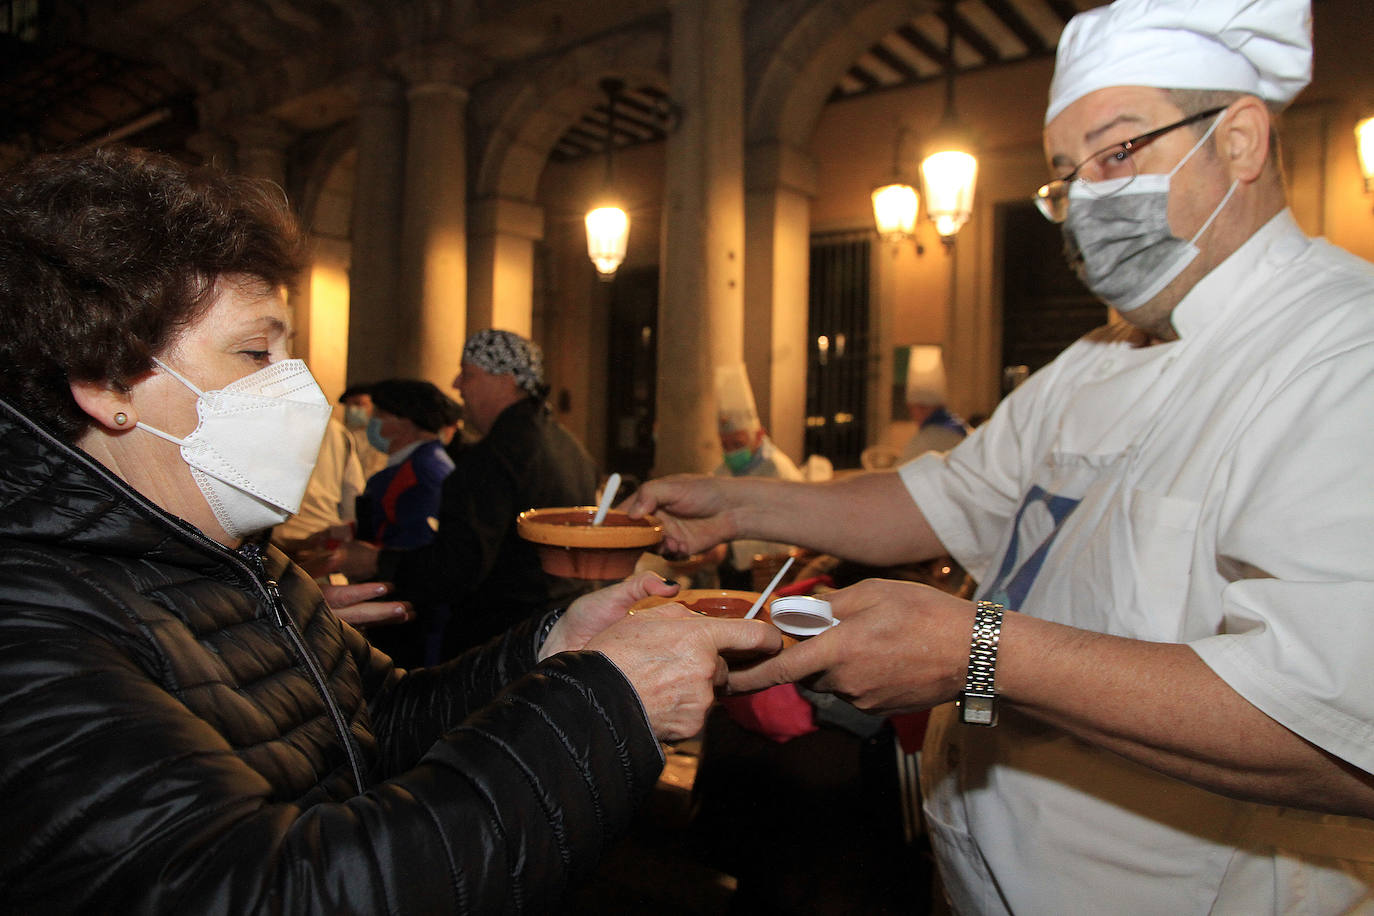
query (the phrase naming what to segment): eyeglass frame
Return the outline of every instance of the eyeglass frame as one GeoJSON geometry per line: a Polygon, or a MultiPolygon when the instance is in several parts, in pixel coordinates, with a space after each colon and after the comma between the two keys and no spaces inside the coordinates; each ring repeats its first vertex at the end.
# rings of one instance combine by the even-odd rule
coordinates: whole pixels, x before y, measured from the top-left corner
{"type": "Polygon", "coordinates": [[[1137,151],[1157,139],[1179,128],[1193,124],[1224,112],[1230,105],[1224,105],[1201,111],[1177,121],[1119,143],[1106,146],[1081,160],[1068,174],[1044,183],[1031,198],[1042,216],[1052,223],[1061,224],[1067,216],[1067,207],[1064,217],[1056,219],[1050,211],[1051,201],[1067,199],[1070,183],[1079,179],[1078,173],[1088,164],[1098,160],[1108,153],[1116,157],[1118,161],[1124,161],[1137,151]]]}

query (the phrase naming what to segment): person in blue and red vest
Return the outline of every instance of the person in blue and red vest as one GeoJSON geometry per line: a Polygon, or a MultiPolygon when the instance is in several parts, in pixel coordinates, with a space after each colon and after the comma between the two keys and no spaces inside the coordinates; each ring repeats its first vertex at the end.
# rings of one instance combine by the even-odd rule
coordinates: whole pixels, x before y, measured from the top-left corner
{"type": "MultiPolygon", "coordinates": [[[[366,431],[371,445],[388,456],[385,468],[370,477],[357,506],[356,539],[378,548],[413,549],[432,543],[436,535],[443,482],[453,472],[454,464],[439,433],[451,416],[448,397],[433,384],[421,380],[391,379],[369,386],[374,410],[366,431]]],[[[430,603],[415,608],[415,618],[400,624],[369,631],[369,637],[403,667],[413,667],[438,661],[437,637],[451,613],[446,603],[430,603]]]]}
{"type": "Polygon", "coordinates": [[[381,547],[406,549],[422,546],[434,540],[441,486],[455,466],[438,434],[446,419],[445,396],[433,383],[408,379],[391,379],[371,386],[374,411],[366,430],[373,447],[387,454],[387,466],[369,478],[358,508],[358,538],[381,547]]]}

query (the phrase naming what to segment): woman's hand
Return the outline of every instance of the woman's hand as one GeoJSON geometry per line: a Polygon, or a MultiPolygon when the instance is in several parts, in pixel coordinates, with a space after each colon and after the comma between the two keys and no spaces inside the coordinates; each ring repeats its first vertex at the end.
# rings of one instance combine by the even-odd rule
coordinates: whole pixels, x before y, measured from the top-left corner
{"type": "Polygon", "coordinates": [[[653,513],[664,525],[663,553],[685,556],[699,553],[735,537],[734,525],[725,513],[729,508],[721,479],[710,476],[681,474],[652,480],[640,486],[619,508],[637,518],[653,513]]]}
{"type": "Polygon", "coordinates": [[[680,740],[699,733],[715,696],[715,689],[726,682],[726,665],[721,653],[733,656],[776,653],[782,646],[781,632],[763,621],[708,618],[673,602],[627,613],[634,604],[648,597],[670,598],[678,593],[678,585],[648,571],[633,575],[626,580],[577,599],[551,631],[538,655],[542,659],[561,651],[585,649],[602,652],[621,670],[638,694],[657,737],[663,740],[680,740]]]}
{"type": "Polygon", "coordinates": [[[867,712],[878,714],[924,709],[955,698],[963,688],[974,614],[972,603],[931,587],[910,582],[870,579],[825,595],[841,624],[756,665],[731,671],[728,682],[732,692],[754,691],[777,684],[804,681],[810,688],[839,696],[867,712]]]}
{"type": "Polygon", "coordinates": [[[716,688],[725,685],[728,670],[722,653],[734,656],[775,653],[782,647],[781,632],[764,621],[704,617],[678,604],[669,603],[638,611],[609,626],[586,644],[585,649],[601,652],[619,668],[637,692],[655,735],[663,741],[678,741],[699,734],[715,698],[716,688]]]}
{"type": "Polygon", "coordinates": [[[370,582],[350,585],[322,585],[321,589],[332,610],[341,619],[357,628],[404,623],[414,618],[415,614],[409,602],[395,600],[387,601],[379,600],[393,589],[390,583],[370,582]]]}
{"type": "Polygon", "coordinates": [[[625,617],[631,607],[639,601],[652,596],[669,597],[677,594],[679,585],[652,572],[639,572],[621,582],[580,597],[571,604],[567,611],[550,632],[539,652],[540,660],[562,651],[573,651],[581,649],[594,637],[607,627],[625,617]]]}

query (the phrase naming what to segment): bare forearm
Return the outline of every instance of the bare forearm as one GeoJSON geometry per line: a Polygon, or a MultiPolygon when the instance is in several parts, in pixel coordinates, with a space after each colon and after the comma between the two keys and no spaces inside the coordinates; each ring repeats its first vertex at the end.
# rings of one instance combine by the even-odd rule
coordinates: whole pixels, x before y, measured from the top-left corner
{"type": "Polygon", "coordinates": [[[1005,621],[997,681],[999,693],[1024,712],[1146,766],[1228,796],[1367,817],[1374,816],[1374,777],[1338,760],[1270,718],[1227,685],[1187,645],[1154,643],[1103,635],[1010,613],[1005,621]]]}
{"type": "Polygon", "coordinates": [[[945,550],[895,472],[863,474],[824,483],[795,483],[772,480],[740,478],[731,482],[740,489],[731,514],[740,536],[790,543],[875,566],[929,559],[945,550]],[[902,512],[890,511],[895,504],[905,507],[902,512]]]}

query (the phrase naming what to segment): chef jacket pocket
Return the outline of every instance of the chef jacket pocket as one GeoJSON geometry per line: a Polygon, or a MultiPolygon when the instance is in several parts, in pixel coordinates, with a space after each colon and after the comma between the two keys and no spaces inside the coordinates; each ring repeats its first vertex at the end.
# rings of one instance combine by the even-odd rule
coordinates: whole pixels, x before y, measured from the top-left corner
{"type": "Polygon", "coordinates": [[[1129,599],[1131,616],[1135,617],[1132,636],[1163,641],[1176,641],[1184,628],[1185,608],[1201,504],[1191,500],[1134,490],[1129,510],[1129,535],[1131,545],[1133,595],[1120,597],[1129,599]]]}
{"type": "Polygon", "coordinates": [[[955,913],[991,913],[1005,912],[1005,905],[1001,899],[989,868],[977,843],[967,830],[943,820],[928,801],[924,807],[926,825],[946,894],[955,913]]]}

